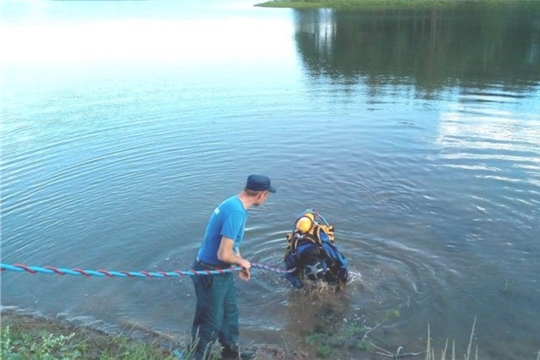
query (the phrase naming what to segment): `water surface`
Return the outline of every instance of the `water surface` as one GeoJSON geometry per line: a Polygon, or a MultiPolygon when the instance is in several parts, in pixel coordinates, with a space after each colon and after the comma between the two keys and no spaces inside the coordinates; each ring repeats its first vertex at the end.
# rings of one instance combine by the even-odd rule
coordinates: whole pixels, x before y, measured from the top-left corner
{"type": "MultiPolygon", "coordinates": [[[[249,172],[269,174],[278,190],[263,207],[251,210],[242,252],[248,259],[281,268],[286,234],[299,212],[312,206],[336,226],[337,242],[351,264],[352,280],[344,293],[315,299],[298,293],[279,275],[257,270],[249,283],[238,283],[244,339],[282,344],[284,335],[293,348],[323,326],[336,332],[351,326],[374,326],[397,309],[400,316],[387,319],[370,340],[386,349],[424,350],[428,322],[437,347],[449,336],[463,353],[473,321],[477,319],[475,342],[483,359],[535,359],[540,346],[540,267],[540,13],[538,9],[504,8],[400,12],[262,9],[247,1],[165,2],[42,2],[2,4],[2,263],[89,269],[170,271],[189,267],[197,251],[208,216],[220,200],[240,191],[249,172]]],[[[138,324],[152,330],[188,333],[195,307],[190,279],[148,280],[87,278],[2,272],[2,305],[16,305],[48,314],[103,321],[118,328],[138,324]]],[[[345,349],[339,356],[363,356],[361,350],[345,349]]]]}

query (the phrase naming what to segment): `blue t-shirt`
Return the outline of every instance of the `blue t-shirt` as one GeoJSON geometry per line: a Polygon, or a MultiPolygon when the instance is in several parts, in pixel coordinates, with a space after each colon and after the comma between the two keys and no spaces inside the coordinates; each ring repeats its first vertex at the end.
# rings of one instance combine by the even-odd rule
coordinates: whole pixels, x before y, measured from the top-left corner
{"type": "Polygon", "coordinates": [[[197,258],[202,261],[210,264],[221,265],[225,265],[225,263],[219,260],[217,256],[218,250],[223,236],[234,240],[233,250],[236,255],[238,248],[242,241],[246,222],[248,214],[238,196],[232,196],[221,203],[213,212],[207,224],[203,242],[198,252],[197,258]]]}

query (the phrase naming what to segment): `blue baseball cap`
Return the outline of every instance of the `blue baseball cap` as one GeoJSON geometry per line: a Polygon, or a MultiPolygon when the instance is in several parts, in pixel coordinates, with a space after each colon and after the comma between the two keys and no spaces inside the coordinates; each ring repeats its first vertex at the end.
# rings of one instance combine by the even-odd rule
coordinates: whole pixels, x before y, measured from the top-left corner
{"type": "Polygon", "coordinates": [[[258,191],[268,191],[272,193],[276,193],[276,189],[275,188],[271,186],[271,182],[270,178],[264,175],[254,174],[248,176],[245,188],[249,190],[258,191]]]}

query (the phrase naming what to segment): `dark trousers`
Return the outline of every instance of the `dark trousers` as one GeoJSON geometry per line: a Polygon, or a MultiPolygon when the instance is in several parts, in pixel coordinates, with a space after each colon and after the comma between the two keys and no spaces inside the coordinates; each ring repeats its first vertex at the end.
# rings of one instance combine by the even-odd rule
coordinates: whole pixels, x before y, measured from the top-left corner
{"type": "MultiPolygon", "coordinates": [[[[192,339],[194,344],[196,344],[195,355],[195,360],[201,360],[209,358],[212,345],[217,339],[223,347],[231,349],[236,348],[239,338],[239,325],[238,321],[239,315],[236,292],[234,285],[233,272],[215,275],[198,275],[190,277],[193,282],[197,299],[196,310],[192,328],[192,339]]],[[[195,261],[192,268],[194,270],[213,270],[195,261]]]]}

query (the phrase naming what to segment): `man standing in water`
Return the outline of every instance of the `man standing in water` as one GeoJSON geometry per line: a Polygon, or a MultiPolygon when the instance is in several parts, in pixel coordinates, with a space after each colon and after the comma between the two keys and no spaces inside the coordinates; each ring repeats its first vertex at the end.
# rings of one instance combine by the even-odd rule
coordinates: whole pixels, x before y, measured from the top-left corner
{"type": "MultiPolygon", "coordinates": [[[[250,271],[251,263],[241,256],[239,248],[243,238],[248,209],[253,206],[259,206],[265,202],[268,197],[269,193],[275,193],[276,189],[272,187],[270,178],[263,175],[254,174],[249,176],[242,192],[225,200],[213,211],[207,224],[203,242],[199,249],[197,257],[192,270],[212,270],[225,269],[235,265],[243,268],[239,273],[239,278],[247,282],[250,278],[250,271]]],[[[227,272],[219,275],[204,275],[191,277],[194,285],[197,299],[196,310],[192,328],[192,334],[193,348],[196,360],[206,360],[209,356],[212,345],[217,339],[223,347],[221,359],[255,359],[255,353],[248,351],[239,351],[239,315],[236,291],[234,285],[233,273],[227,272]]]]}

